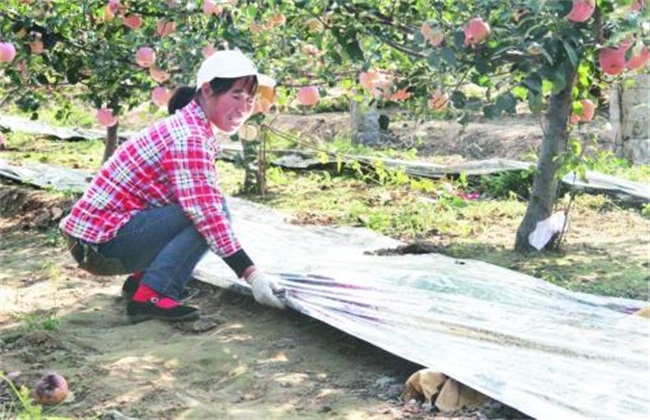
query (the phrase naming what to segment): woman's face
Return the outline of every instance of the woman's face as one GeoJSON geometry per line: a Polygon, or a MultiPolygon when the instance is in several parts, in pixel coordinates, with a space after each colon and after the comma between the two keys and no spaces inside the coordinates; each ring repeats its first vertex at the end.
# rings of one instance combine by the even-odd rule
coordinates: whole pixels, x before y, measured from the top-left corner
{"type": "Polygon", "coordinates": [[[255,96],[248,93],[245,87],[244,79],[238,79],[228,91],[218,95],[214,95],[208,82],[202,86],[203,105],[203,109],[209,121],[221,131],[227,134],[233,134],[239,129],[250,116],[252,112],[255,100],[255,96]]]}

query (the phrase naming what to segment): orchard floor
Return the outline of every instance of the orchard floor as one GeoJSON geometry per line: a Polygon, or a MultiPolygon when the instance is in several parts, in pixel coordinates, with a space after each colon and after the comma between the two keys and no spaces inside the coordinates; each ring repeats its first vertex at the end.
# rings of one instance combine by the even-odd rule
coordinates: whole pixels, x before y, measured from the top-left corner
{"type": "MultiPolygon", "coordinates": [[[[54,370],[67,378],[72,394],[64,404],[43,409],[47,415],[80,418],[122,419],[127,418],[234,418],[253,419],[274,418],[419,419],[460,417],[469,419],[498,418],[520,418],[524,415],[493,401],[481,409],[443,416],[429,411],[420,404],[405,404],[398,399],[405,379],[419,367],[299,314],[265,309],[249,298],[199,283],[190,284],[199,293],[188,302],[201,308],[204,316],[199,322],[170,324],[153,321],[130,324],[125,317],[125,303],[119,296],[123,278],[95,277],[77,269],[53,228],[72,199],[46,192],[8,184],[0,185],[0,372],[22,372],[15,383],[30,387],[43,374],[54,370]]],[[[533,118],[471,124],[465,131],[458,124],[432,121],[415,128],[397,123],[390,125],[398,138],[394,148],[417,147],[422,155],[446,161],[490,158],[494,157],[524,159],[540,144],[542,132],[533,118]]],[[[348,132],[348,120],[345,114],[282,116],[272,125],[286,132],[307,134],[317,141],[329,141],[348,132]]],[[[626,227],[613,251],[629,254],[632,250],[647,254],[647,234],[626,227]]],[[[13,416],[25,408],[12,403],[7,387],[0,383],[0,419],[13,416]]],[[[147,119],[136,115],[132,124],[123,124],[130,130],[143,126],[147,119]]],[[[647,269],[647,255],[639,258],[647,269]]],[[[610,253],[612,244],[601,244],[610,253]]]]}
{"type": "MultiPolygon", "coordinates": [[[[398,401],[405,379],[419,367],[313,320],[292,312],[271,310],[256,304],[253,299],[196,282],[190,284],[199,293],[188,302],[201,307],[204,317],[196,322],[168,324],[153,320],[131,325],[125,315],[125,302],[119,297],[122,278],[92,276],[78,269],[55,234],[51,221],[42,214],[55,215],[70,204],[68,198],[7,184],[0,186],[2,240],[0,244],[0,292],[2,307],[0,314],[0,371],[21,373],[15,383],[30,388],[41,375],[54,371],[66,377],[72,393],[66,402],[54,407],[44,407],[44,413],[50,416],[111,419],[138,418],[240,418],[245,419],[292,418],[401,419],[444,418],[416,404],[404,404],[398,401]]],[[[457,414],[469,419],[521,416],[507,407],[493,402],[482,409],[457,414]]],[[[5,385],[0,385],[0,418],[11,418],[25,409],[10,396],[5,385]]]]}

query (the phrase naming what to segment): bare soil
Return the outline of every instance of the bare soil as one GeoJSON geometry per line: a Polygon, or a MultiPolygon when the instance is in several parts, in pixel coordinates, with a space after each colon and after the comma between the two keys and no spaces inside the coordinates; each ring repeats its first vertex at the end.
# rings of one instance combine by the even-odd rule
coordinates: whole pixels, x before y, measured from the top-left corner
{"type": "MultiPolygon", "coordinates": [[[[49,372],[57,372],[67,379],[71,393],[65,403],[43,409],[47,415],[77,418],[123,419],[128,418],[321,418],[400,419],[447,418],[418,403],[398,401],[406,378],[420,367],[311,319],[290,311],[271,310],[257,304],[250,298],[194,281],[189,286],[198,292],[187,302],[201,308],[204,317],[195,322],[168,324],[153,320],[131,325],[125,317],[125,302],[118,296],[123,278],[93,276],[77,268],[55,233],[60,214],[72,204],[73,198],[13,185],[0,185],[2,241],[0,245],[0,293],[2,304],[0,315],[0,370],[12,375],[14,383],[31,389],[38,378],[49,372]]],[[[497,402],[492,402],[480,409],[456,414],[471,419],[522,416],[497,402]]],[[[0,381],[0,413],[14,415],[22,409],[6,385],[0,381]]]]}
{"type": "MultiPolygon", "coordinates": [[[[460,160],[477,160],[495,158],[523,160],[532,160],[542,142],[543,134],[539,118],[531,115],[524,115],[505,117],[494,120],[479,119],[465,126],[454,121],[434,120],[417,123],[411,121],[395,119],[389,126],[389,133],[380,145],[403,149],[410,148],[417,149],[419,157],[435,157],[452,162],[460,160]]],[[[282,114],[270,119],[269,124],[276,129],[325,143],[335,138],[349,138],[350,132],[349,113],[328,113],[308,115],[282,114]]],[[[579,136],[595,135],[600,149],[613,147],[612,132],[608,129],[604,118],[599,118],[586,128],[579,127],[573,134],[579,136]]]]}

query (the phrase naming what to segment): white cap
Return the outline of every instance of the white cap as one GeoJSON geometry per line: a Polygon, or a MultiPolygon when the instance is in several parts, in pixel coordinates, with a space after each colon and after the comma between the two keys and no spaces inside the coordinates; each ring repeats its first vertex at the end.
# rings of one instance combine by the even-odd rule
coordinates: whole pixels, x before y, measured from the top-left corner
{"type": "Polygon", "coordinates": [[[205,82],[209,82],[216,77],[221,78],[236,78],[246,76],[256,76],[260,86],[274,87],[276,83],[275,80],[268,76],[259,73],[254,63],[239,50],[222,50],[215,52],[203,61],[198,71],[196,82],[197,89],[200,89],[205,82]]]}

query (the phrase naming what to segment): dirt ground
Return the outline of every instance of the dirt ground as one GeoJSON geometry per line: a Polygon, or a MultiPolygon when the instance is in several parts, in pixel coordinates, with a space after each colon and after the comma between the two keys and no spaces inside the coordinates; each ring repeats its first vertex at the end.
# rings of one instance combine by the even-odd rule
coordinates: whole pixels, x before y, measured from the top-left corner
{"type": "MultiPolygon", "coordinates": [[[[67,379],[72,394],[59,406],[43,408],[47,415],[80,418],[120,419],[131,418],[236,418],[251,419],[274,418],[417,419],[426,418],[450,418],[430,411],[427,405],[399,402],[405,379],[420,367],[342,333],[326,325],[293,312],[268,309],[255,303],[253,299],[197,282],[189,284],[196,293],[187,303],[201,307],[203,318],[196,322],[169,324],[153,320],[131,325],[125,317],[125,302],[118,296],[123,278],[93,276],[78,269],[57,238],[54,225],[73,199],[6,183],[0,186],[0,230],[2,234],[0,245],[0,294],[2,306],[0,314],[0,369],[5,373],[20,374],[14,383],[32,388],[37,379],[49,372],[57,372],[67,379]]],[[[520,417],[515,411],[496,402],[491,402],[484,407],[459,413],[464,419],[520,417]]],[[[5,384],[0,384],[0,413],[11,413],[12,398],[5,384]]]]}
{"type": "MultiPolygon", "coordinates": [[[[6,183],[0,186],[0,370],[5,373],[20,372],[16,383],[31,387],[41,375],[54,370],[67,379],[72,395],[61,405],[44,409],[47,415],[81,418],[119,419],[134,418],[240,418],[244,419],[287,418],[404,419],[441,418],[520,418],[525,416],[493,400],[482,408],[444,415],[432,412],[428,406],[399,401],[405,380],[420,367],[342,333],[326,325],[293,312],[270,310],[255,303],[253,299],[193,281],[190,286],[198,293],[187,302],[202,309],[203,319],[190,323],[165,324],[154,320],[131,325],[125,317],[125,303],[119,296],[122,277],[96,277],[77,269],[53,228],[73,199],[6,183]]],[[[390,126],[399,139],[395,147],[418,147],[421,156],[443,155],[450,159],[524,158],[540,144],[542,131],[533,120],[514,120],[470,125],[465,131],[455,123],[433,121],[419,126],[395,123],[390,126]]],[[[346,114],[326,116],[282,116],[272,124],[285,132],[304,133],[322,142],[346,134],[349,129],[346,114]]],[[[0,384],[0,419],[13,402],[5,384],[0,384]]]]}
{"type": "MultiPolygon", "coordinates": [[[[432,120],[417,124],[410,121],[401,121],[396,117],[389,127],[390,135],[384,140],[382,145],[398,149],[416,148],[419,157],[434,157],[443,162],[453,163],[462,160],[477,160],[495,158],[535,161],[534,156],[542,142],[543,133],[538,116],[520,115],[493,120],[481,119],[464,126],[454,121],[444,121],[432,120]]],[[[338,137],[349,137],[350,129],[349,113],[329,113],[310,115],[293,115],[283,114],[269,120],[268,124],[279,130],[290,133],[296,133],[319,142],[325,142],[338,137]]],[[[585,137],[595,134],[600,150],[613,148],[613,133],[608,129],[605,118],[599,116],[593,123],[574,131],[573,135],[585,137]]]]}

